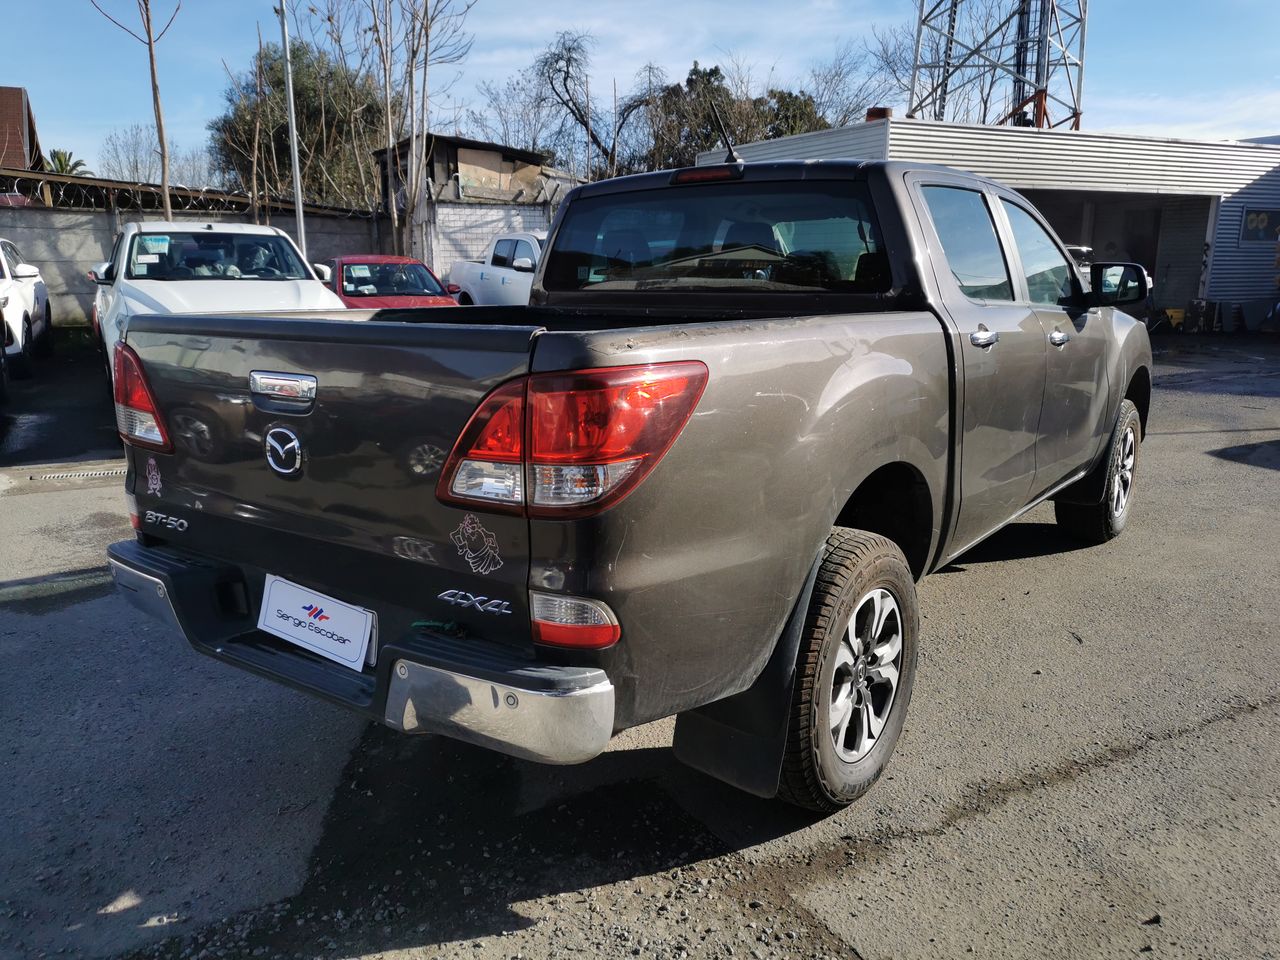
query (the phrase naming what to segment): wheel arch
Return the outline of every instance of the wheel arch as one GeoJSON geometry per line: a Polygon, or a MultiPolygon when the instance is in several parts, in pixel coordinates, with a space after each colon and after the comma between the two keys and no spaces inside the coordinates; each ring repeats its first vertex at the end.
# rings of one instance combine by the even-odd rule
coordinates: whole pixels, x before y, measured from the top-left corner
{"type": "Polygon", "coordinates": [[[936,532],[933,497],[923,472],[911,463],[901,460],[887,463],[874,470],[860,482],[836,515],[833,525],[863,530],[881,535],[896,544],[905,556],[915,578],[919,580],[927,570],[936,532]]]}
{"type": "Polygon", "coordinates": [[[1143,437],[1145,437],[1147,430],[1148,415],[1151,396],[1151,375],[1149,369],[1145,366],[1139,366],[1134,371],[1130,379],[1123,398],[1132,401],[1138,410],[1143,437]]]}

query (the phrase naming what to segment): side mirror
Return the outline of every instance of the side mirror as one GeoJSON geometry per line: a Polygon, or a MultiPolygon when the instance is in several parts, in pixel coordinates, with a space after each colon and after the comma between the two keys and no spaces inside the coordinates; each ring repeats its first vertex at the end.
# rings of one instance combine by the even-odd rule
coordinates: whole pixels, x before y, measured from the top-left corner
{"type": "Polygon", "coordinates": [[[13,275],[15,279],[37,279],[41,276],[39,269],[33,265],[26,263],[19,263],[13,267],[13,275]]]}
{"type": "Polygon", "coordinates": [[[1091,289],[1091,305],[1104,306],[1120,306],[1143,302],[1152,290],[1145,271],[1139,264],[1129,263],[1095,262],[1090,267],[1091,289]]]}
{"type": "Polygon", "coordinates": [[[532,259],[527,257],[518,257],[513,260],[512,264],[512,268],[519,272],[526,272],[531,273],[534,269],[534,265],[532,259]]]}
{"type": "Polygon", "coordinates": [[[110,285],[114,279],[114,275],[113,264],[109,261],[98,264],[88,271],[87,278],[93,282],[100,285],[110,285]]]}
{"type": "Polygon", "coordinates": [[[462,289],[460,285],[455,283],[448,283],[445,288],[447,293],[450,295],[455,296],[461,293],[462,289]]]}
{"type": "Polygon", "coordinates": [[[330,267],[322,263],[313,263],[312,265],[318,277],[323,283],[328,284],[332,279],[332,271],[330,267]]]}

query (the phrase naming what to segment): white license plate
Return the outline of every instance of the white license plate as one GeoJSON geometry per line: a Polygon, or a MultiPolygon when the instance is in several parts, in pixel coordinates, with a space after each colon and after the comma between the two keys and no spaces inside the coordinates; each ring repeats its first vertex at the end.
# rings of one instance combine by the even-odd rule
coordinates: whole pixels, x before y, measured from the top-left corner
{"type": "Polygon", "coordinates": [[[357,671],[362,669],[376,619],[372,612],[340,601],[273,575],[267,575],[265,582],[258,628],[357,671]]]}

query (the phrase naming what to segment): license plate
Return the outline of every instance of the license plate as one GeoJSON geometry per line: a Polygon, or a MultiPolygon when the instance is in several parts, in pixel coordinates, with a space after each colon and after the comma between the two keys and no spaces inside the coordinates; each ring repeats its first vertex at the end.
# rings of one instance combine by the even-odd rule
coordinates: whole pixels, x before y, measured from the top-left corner
{"type": "Polygon", "coordinates": [[[258,628],[357,671],[362,669],[376,619],[371,611],[347,604],[274,575],[267,575],[265,582],[258,628]]]}

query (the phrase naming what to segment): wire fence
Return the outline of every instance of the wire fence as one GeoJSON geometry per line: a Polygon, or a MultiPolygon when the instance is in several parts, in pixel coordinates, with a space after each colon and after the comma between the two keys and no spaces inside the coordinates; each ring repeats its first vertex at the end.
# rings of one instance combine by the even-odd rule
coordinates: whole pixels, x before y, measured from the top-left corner
{"type": "MultiPolygon", "coordinates": [[[[50,173],[0,169],[0,207],[46,208],[70,211],[159,211],[163,209],[163,190],[159,185],[50,173]]],[[[295,209],[292,196],[251,195],[211,187],[195,188],[171,183],[169,191],[171,209],[175,212],[226,214],[236,214],[258,219],[267,219],[292,214],[295,209]]],[[[303,203],[304,213],[331,217],[369,220],[379,216],[381,212],[303,203]]]]}

